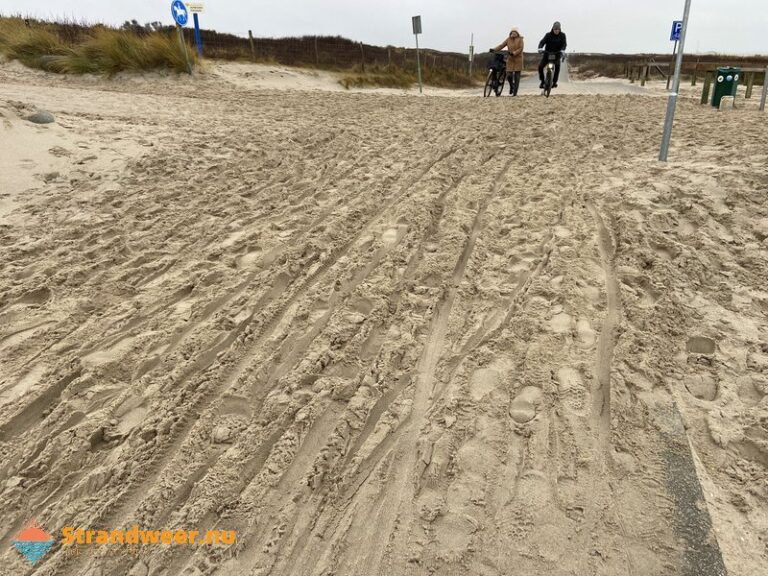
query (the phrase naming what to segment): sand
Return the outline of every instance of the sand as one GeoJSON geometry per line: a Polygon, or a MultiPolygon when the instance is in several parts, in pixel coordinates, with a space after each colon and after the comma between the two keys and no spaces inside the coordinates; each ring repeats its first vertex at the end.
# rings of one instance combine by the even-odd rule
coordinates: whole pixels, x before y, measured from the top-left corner
{"type": "Polygon", "coordinates": [[[0,262],[0,554],[0,574],[165,575],[663,575],[755,575],[765,571],[768,522],[768,143],[766,117],[749,108],[719,113],[683,97],[668,165],[656,162],[666,101],[656,88],[635,95],[617,81],[610,90],[574,82],[554,97],[482,98],[404,95],[396,91],[342,91],[325,76],[306,84],[261,83],[269,68],[221,64],[199,78],[67,79],[0,64],[0,262]],[[9,544],[32,517],[53,535],[67,525],[100,530],[132,527],[237,530],[237,545],[220,547],[148,546],[132,557],[93,550],[75,557],[58,545],[33,569],[9,544]],[[22,119],[38,107],[54,113],[57,123],[40,127],[22,119]]]}

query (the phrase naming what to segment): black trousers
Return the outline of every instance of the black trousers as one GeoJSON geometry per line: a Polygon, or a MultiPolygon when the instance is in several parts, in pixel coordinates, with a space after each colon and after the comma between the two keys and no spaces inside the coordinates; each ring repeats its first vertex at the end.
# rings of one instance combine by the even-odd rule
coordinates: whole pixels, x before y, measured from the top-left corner
{"type": "Polygon", "coordinates": [[[516,96],[518,92],[520,82],[521,72],[519,71],[510,71],[507,76],[510,86],[510,94],[516,96]]]}
{"type": "MultiPolygon", "coordinates": [[[[548,55],[545,53],[543,56],[538,68],[540,82],[544,84],[544,70],[548,62],[548,55]]],[[[560,72],[561,60],[559,54],[555,61],[555,67],[553,79],[553,83],[557,85],[558,81],[560,72]]]]}

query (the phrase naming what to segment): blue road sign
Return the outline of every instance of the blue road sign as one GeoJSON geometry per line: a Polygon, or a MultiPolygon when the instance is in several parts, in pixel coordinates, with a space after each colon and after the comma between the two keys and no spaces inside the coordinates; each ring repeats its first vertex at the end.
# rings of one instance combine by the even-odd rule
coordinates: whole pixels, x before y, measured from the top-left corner
{"type": "Polygon", "coordinates": [[[188,10],[186,6],[182,0],[174,0],[171,5],[171,11],[175,21],[179,26],[186,26],[189,18],[188,14],[188,10]]]}
{"type": "Polygon", "coordinates": [[[680,41],[683,27],[683,21],[674,21],[673,24],[671,34],[670,41],[680,41]]]}

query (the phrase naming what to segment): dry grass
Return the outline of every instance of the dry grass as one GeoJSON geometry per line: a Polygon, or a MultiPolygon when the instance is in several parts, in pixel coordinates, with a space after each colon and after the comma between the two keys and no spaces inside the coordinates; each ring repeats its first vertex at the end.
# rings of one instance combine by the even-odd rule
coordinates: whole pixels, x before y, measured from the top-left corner
{"type": "MultiPolygon", "coordinates": [[[[416,70],[405,69],[397,66],[367,68],[365,72],[358,70],[353,72],[349,72],[340,80],[340,84],[346,88],[375,87],[381,87],[403,89],[407,89],[418,83],[418,74],[416,70]]],[[[476,86],[475,80],[469,78],[468,73],[442,68],[432,69],[428,68],[422,71],[422,79],[424,84],[437,87],[452,88],[470,88],[476,86]]]]}
{"type": "Polygon", "coordinates": [[[56,35],[44,29],[30,29],[25,25],[23,20],[15,18],[0,19],[0,52],[10,59],[15,59],[30,67],[45,68],[47,59],[52,56],[66,56],[71,52],[59,39],[56,35]]]}
{"type": "Polygon", "coordinates": [[[367,72],[360,72],[348,73],[338,82],[347,89],[353,88],[372,87],[378,87],[407,89],[417,82],[416,76],[399,68],[391,68],[380,70],[374,70],[367,72]]]}
{"type": "MultiPolygon", "coordinates": [[[[0,18],[0,52],[10,59],[15,59],[28,66],[59,73],[80,74],[102,74],[108,76],[124,71],[137,71],[168,70],[178,72],[188,72],[187,61],[183,50],[174,36],[160,31],[140,36],[132,32],[116,30],[104,27],[95,27],[76,44],[66,43],[55,33],[39,23],[29,27],[21,18],[0,18]]],[[[192,65],[196,65],[196,52],[189,46],[187,51],[192,65]]]]}

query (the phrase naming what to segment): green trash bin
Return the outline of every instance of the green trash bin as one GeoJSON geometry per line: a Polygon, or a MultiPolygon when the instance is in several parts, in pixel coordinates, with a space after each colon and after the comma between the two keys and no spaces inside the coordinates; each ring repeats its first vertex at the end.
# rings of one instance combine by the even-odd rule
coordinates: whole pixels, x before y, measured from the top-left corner
{"type": "Polygon", "coordinates": [[[718,68],[714,88],[712,102],[713,107],[719,108],[722,98],[728,96],[736,96],[738,85],[742,73],[741,68],[731,67],[718,68]]]}

